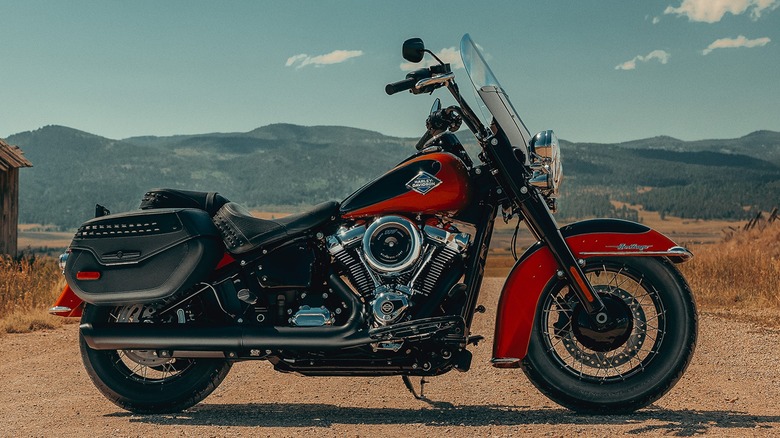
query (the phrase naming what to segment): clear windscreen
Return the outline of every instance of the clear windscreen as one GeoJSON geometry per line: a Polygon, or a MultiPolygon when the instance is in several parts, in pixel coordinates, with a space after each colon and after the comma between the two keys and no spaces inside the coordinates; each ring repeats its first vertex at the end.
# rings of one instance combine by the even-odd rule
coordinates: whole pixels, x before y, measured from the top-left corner
{"type": "Polygon", "coordinates": [[[485,86],[491,86],[501,88],[499,83],[476,44],[471,38],[469,34],[465,34],[462,39],[460,48],[462,60],[465,68],[477,92],[485,86]]]}
{"type": "Polygon", "coordinates": [[[488,125],[493,118],[502,129],[514,147],[526,148],[530,139],[530,134],[517,112],[486,61],[478,45],[471,39],[470,34],[465,34],[461,41],[460,49],[464,67],[475,89],[487,112],[483,114],[488,125]]]}

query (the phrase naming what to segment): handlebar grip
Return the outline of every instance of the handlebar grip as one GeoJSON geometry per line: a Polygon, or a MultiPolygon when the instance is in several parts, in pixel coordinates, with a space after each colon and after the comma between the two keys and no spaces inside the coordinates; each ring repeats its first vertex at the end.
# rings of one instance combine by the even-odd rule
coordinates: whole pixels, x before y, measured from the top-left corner
{"type": "Polygon", "coordinates": [[[399,92],[408,90],[414,87],[418,80],[414,78],[409,78],[404,80],[393,83],[387,84],[385,90],[388,95],[392,95],[399,92]]]}

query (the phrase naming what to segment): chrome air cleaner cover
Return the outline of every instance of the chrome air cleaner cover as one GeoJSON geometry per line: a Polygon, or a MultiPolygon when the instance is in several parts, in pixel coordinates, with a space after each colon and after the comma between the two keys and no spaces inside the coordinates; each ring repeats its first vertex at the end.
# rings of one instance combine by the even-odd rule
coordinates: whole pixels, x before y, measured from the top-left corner
{"type": "Polygon", "coordinates": [[[369,266],[381,274],[392,274],[404,272],[415,264],[421,253],[422,237],[420,231],[414,223],[407,219],[399,216],[387,216],[376,219],[369,227],[363,237],[363,246],[365,259],[369,266]]]}

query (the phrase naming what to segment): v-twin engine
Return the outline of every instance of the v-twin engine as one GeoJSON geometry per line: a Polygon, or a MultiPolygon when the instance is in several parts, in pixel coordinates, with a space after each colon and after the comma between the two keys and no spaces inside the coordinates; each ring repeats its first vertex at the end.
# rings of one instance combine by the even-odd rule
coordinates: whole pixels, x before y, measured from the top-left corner
{"type": "Polygon", "coordinates": [[[442,275],[468,247],[470,239],[469,234],[458,232],[453,226],[448,230],[425,224],[419,225],[402,216],[383,216],[370,223],[349,228],[343,227],[327,238],[328,250],[347,272],[348,279],[369,304],[376,326],[391,324],[402,320],[409,314],[408,310],[436,290],[442,275]]]}

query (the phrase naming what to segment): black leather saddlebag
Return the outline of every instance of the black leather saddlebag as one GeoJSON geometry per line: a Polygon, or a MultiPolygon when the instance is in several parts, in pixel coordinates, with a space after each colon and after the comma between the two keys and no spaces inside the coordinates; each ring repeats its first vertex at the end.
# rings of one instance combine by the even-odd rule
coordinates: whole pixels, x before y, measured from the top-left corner
{"type": "Polygon", "coordinates": [[[65,271],[66,281],[74,292],[86,302],[101,305],[120,305],[150,302],[169,297],[206,279],[221,258],[224,251],[220,235],[207,212],[199,209],[157,209],[104,216],[85,222],[78,230],[69,248],[71,252],[67,260],[65,271]]]}

